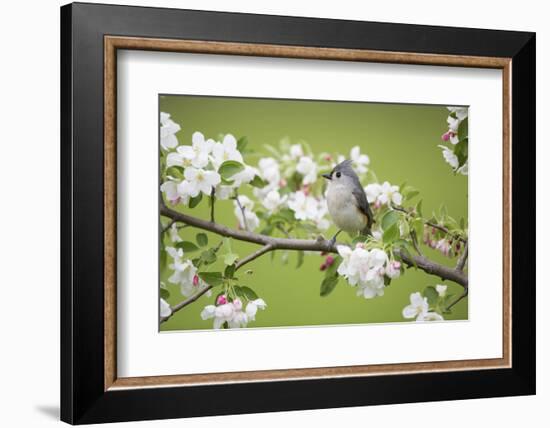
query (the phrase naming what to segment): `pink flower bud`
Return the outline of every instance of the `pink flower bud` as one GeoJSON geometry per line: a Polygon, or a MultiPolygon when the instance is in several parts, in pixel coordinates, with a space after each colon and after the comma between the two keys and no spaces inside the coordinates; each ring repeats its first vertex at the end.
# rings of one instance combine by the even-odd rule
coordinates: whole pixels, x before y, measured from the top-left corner
{"type": "Polygon", "coordinates": [[[326,160],[324,161],[330,161],[332,160],[332,156],[330,155],[326,155],[324,159],[326,160]]]}
{"type": "Polygon", "coordinates": [[[310,186],[308,185],[304,185],[302,188],[303,193],[307,196],[310,194],[310,186]]]}
{"type": "Polygon", "coordinates": [[[193,286],[197,286],[199,283],[199,279],[198,275],[194,275],[193,280],[193,286]]]}
{"type": "Polygon", "coordinates": [[[445,141],[449,141],[450,137],[449,132],[445,132],[441,137],[442,140],[445,141]]]}
{"type": "Polygon", "coordinates": [[[321,271],[325,271],[327,268],[328,267],[326,263],[324,263],[320,265],[320,269],[321,271]]]}
{"type": "Polygon", "coordinates": [[[325,261],[326,266],[327,264],[327,267],[332,265],[333,264],[335,259],[334,258],[332,255],[331,255],[327,256],[327,257],[325,261]]]}
{"type": "Polygon", "coordinates": [[[216,303],[218,305],[223,305],[227,303],[227,298],[226,296],[222,294],[223,295],[218,296],[216,303]]]}
{"type": "Polygon", "coordinates": [[[364,243],[359,243],[361,242],[357,243],[356,244],[356,248],[360,248],[364,249],[365,247],[364,243]]]}
{"type": "Polygon", "coordinates": [[[281,179],[279,183],[279,187],[285,187],[287,185],[287,181],[285,179],[281,179]]]}

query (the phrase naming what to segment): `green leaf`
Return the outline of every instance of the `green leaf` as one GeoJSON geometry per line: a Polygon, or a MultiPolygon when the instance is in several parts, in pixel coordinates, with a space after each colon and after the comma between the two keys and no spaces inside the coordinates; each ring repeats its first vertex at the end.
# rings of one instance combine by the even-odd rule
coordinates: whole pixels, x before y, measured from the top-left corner
{"type": "Polygon", "coordinates": [[[433,286],[429,286],[425,288],[423,292],[423,296],[427,298],[429,305],[434,305],[438,302],[439,295],[436,290],[433,286]]]}
{"type": "Polygon", "coordinates": [[[267,182],[265,181],[257,175],[255,175],[253,179],[249,184],[253,186],[258,188],[262,188],[266,186],[267,184],[267,182]]]}
{"type": "Polygon", "coordinates": [[[196,236],[196,240],[199,246],[202,247],[207,246],[208,244],[208,238],[206,234],[204,233],[198,233],[196,236]]]}
{"type": "Polygon", "coordinates": [[[202,192],[195,197],[194,198],[190,198],[189,202],[189,206],[190,208],[194,208],[201,202],[202,198],[202,192]]]}
{"type": "Polygon", "coordinates": [[[199,272],[198,275],[201,279],[210,285],[214,287],[223,284],[224,279],[222,273],[220,272],[199,272]]]}
{"type": "Polygon", "coordinates": [[[390,243],[394,241],[400,237],[399,230],[397,223],[393,223],[389,228],[384,231],[383,236],[383,242],[386,243],[390,243]]]}
{"type": "Polygon", "coordinates": [[[226,267],[224,273],[224,277],[228,279],[232,279],[233,278],[236,267],[235,264],[231,264],[226,267]]]}
{"type": "Polygon", "coordinates": [[[422,217],[422,200],[420,200],[416,205],[415,210],[418,215],[418,216],[422,217]]]}
{"type": "Polygon", "coordinates": [[[249,300],[254,300],[258,299],[258,297],[256,293],[250,288],[246,286],[241,286],[239,287],[242,294],[243,295],[249,300]]]}
{"type": "Polygon", "coordinates": [[[233,265],[238,258],[239,257],[238,254],[232,253],[228,253],[224,255],[224,264],[230,266],[228,265],[233,265]]]}
{"type": "Polygon", "coordinates": [[[411,226],[415,232],[418,239],[420,242],[423,238],[424,230],[424,223],[422,219],[420,218],[416,218],[412,221],[411,226]]]}
{"type": "Polygon", "coordinates": [[[183,253],[193,252],[199,250],[199,246],[198,248],[194,243],[187,241],[181,241],[183,242],[176,243],[176,247],[179,248],[180,248],[185,252],[183,253]]]}
{"type": "Polygon", "coordinates": [[[320,291],[320,296],[323,297],[327,296],[333,291],[336,286],[338,282],[339,278],[337,275],[332,275],[334,276],[326,277],[321,284],[320,291]]]}
{"type": "Polygon", "coordinates": [[[211,264],[215,262],[217,260],[217,256],[215,251],[213,251],[215,250],[211,248],[207,250],[202,252],[201,255],[200,259],[203,263],[207,264],[211,264]]]}
{"type": "Polygon", "coordinates": [[[180,180],[184,178],[184,168],[179,166],[172,166],[167,169],[166,174],[168,176],[170,176],[180,180]]]}
{"type": "Polygon", "coordinates": [[[246,136],[242,136],[237,142],[237,150],[242,153],[244,153],[248,144],[248,140],[246,136]]]}
{"type": "Polygon", "coordinates": [[[413,190],[406,194],[405,201],[408,201],[412,199],[417,196],[417,195],[421,193],[417,190],[413,190]]]}
{"type": "Polygon", "coordinates": [[[296,267],[297,269],[301,267],[303,263],[304,259],[304,251],[298,251],[297,256],[297,262],[296,267]]]}
{"type": "Polygon", "coordinates": [[[160,297],[165,300],[168,300],[170,296],[170,292],[166,289],[161,287],[160,290],[160,297]]]}
{"type": "Polygon", "coordinates": [[[399,217],[400,217],[398,212],[394,210],[389,210],[383,217],[381,221],[381,226],[384,231],[385,231],[395,224],[399,219],[399,217]]]}
{"type": "Polygon", "coordinates": [[[222,163],[218,170],[218,172],[222,178],[228,180],[236,174],[244,170],[244,165],[239,162],[233,160],[229,160],[222,163]]]}
{"type": "Polygon", "coordinates": [[[357,235],[352,241],[353,246],[358,243],[365,243],[369,238],[369,237],[362,235],[357,235]]]}

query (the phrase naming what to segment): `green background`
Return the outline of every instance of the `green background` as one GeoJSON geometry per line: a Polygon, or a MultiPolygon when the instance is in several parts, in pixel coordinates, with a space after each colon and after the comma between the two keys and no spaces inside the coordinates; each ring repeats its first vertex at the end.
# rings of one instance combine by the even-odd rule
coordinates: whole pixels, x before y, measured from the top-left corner
{"type": "MultiPolygon", "coordinates": [[[[259,153],[245,157],[245,163],[256,166],[259,155],[270,156],[263,148],[264,144],[277,145],[282,138],[288,137],[292,143],[305,139],[316,155],[324,151],[348,155],[352,146],[359,145],[362,153],[368,154],[379,181],[399,185],[405,181],[421,191],[409,204],[423,198],[423,213],[426,218],[444,203],[453,218],[467,217],[467,177],[453,174],[441,155],[441,134],[445,132],[448,110],[443,106],[313,101],[163,95],[159,97],[160,110],[169,113],[182,128],[177,135],[180,144],[191,144],[192,132],[200,131],[207,137],[216,138],[221,134],[232,133],[237,139],[245,135],[249,141],[248,147],[259,153]]],[[[320,297],[318,290],[325,274],[318,269],[324,259],[319,255],[306,255],[303,266],[296,270],[297,253],[290,252],[288,264],[281,263],[281,253],[277,252],[273,259],[267,254],[246,266],[255,272],[245,277],[241,284],[251,287],[268,305],[266,310],[260,311],[249,327],[266,327],[397,322],[406,321],[400,313],[407,304],[411,293],[439,283],[448,284],[448,294],[462,292],[461,286],[410,268],[387,288],[384,296],[368,300],[355,295],[356,290],[342,278],[333,292],[328,297],[320,297]]],[[[160,326],[161,330],[212,329],[212,320],[203,321],[199,315],[205,305],[213,304],[215,293],[209,298],[205,296],[177,313],[160,326]]],[[[232,201],[219,201],[216,205],[216,221],[231,227],[236,227],[232,201]]],[[[169,303],[173,305],[183,299],[178,286],[167,283],[169,272],[165,269],[160,276],[171,292],[169,303]]],[[[421,245],[425,256],[453,267],[457,261],[421,245]]],[[[467,319],[467,298],[454,306],[452,315],[445,315],[445,319],[467,319]]],[[[233,240],[233,250],[242,257],[255,250],[258,246],[233,240]]],[[[183,208],[201,218],[209,218],[206,197],[196,209],[183,208]]],[[[194,240],[199,230],[187,228],[180,233],[184,240],[194,240]]],[[[219,236],[209,233],[209,245],[219,242],[219,236]]],[[[330,237],[336,230],[332,227],[324,235],[330,237]]]]}

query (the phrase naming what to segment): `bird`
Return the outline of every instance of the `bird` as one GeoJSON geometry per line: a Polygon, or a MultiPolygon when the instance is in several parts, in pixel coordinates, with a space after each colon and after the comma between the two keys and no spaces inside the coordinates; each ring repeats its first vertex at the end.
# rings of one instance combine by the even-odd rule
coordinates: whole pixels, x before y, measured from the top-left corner
{"type": "Polygon", "coordinates": [[[334,223],[339,229],[331,240],[333,245],[340,231],[346,231],[350,236],[354,236],[359,233],[365,236],[371,236],[371,230],[374,219],[364,190],[357,175],[353,169],[351,160],[345,160],[335,166],[331,172],[322,175],[328,182],[326,194],[327,207],[334,223]]]}

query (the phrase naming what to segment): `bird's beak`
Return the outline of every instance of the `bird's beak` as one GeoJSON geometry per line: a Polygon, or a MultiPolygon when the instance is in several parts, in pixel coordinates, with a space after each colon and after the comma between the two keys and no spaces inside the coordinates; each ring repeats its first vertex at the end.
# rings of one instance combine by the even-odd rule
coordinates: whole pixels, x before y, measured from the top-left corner
{"type": "Polygon", "coordinates": [[[322,173],[322,177],[324,177],[326,179],[331,180],[331,174],[327,173],[323,174],[322,173]]]}

